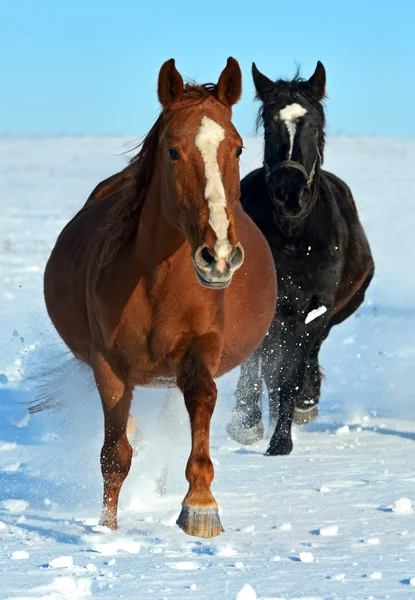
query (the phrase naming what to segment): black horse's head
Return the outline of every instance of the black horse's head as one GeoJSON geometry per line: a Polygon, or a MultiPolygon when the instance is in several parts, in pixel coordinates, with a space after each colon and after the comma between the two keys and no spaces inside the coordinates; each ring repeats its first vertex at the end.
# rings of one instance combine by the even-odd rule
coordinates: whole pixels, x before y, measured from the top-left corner
{"type": "Polygon", "coordinates": [[[273,81],[261,73],[253,62],[252,70],[257,96],[262,102],[258,120],[263,122],[265,133],[265,149],[264,166],[268,189],[273,202],[286,217],[296,218],[308,213],[313,200],[312,189],[322,161],[324,145],[324,128],[325,122],[322,101],[325,96],[326,73],[322,63],[318,62],[314,73],[308,81],[297,76],[291,81],[283,80],[273,81]]]}

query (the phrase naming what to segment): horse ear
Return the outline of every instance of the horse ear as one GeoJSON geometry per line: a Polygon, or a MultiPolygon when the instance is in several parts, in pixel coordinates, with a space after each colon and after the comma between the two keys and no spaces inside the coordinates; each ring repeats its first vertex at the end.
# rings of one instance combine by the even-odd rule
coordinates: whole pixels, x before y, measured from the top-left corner
{"type": "Polygon", "coordinates": [[[166,108],[172,103],[181,99],[183,92],[183,81],[182,77],[175,66],[175,60],[172,58],[164,63],[160,69],[158,81],[158,98],[163,107],[166,108]]]}
{"type": "Polygon", "coordinates": [[[254,63],[252,63],[252,75],[258,98],[263,101],[265,98],[267,88],[268,89],[275,87],[275,83],[266,76],[260,72],[254,63]]]}
{"type": "Polygon", "coordinates": [[[326,72],[324,67],[322,63],[318,60],[315,71],[308,81],[308,82],[314,89],[317,93],[320,100],[326,96],[326,72]]]}
{"type": "Polygon", "coordinates": [[[238,62],[234,58],[229,57],[225,68],[220,75],[217,86],[217,96],[219,101],[226,106],[230,108],[231,107],[240,100],[242,92],[242,73],[238,62]]]}

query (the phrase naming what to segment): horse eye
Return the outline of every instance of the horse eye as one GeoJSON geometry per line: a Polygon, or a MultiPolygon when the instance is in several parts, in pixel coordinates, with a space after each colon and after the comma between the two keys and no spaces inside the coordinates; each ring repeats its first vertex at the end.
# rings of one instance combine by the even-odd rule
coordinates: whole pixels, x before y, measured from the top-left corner
{"type": "Polygon", "coordinates": [[[238,147],[236,151],[236,157],[239,158],[241,156],[243,149],[242,147],[238,147]]]}
{"type": "Polygon", "coordinates": [[[167,150],[169,151],[168,152],[170,159],[176,161],[180,159],[180,155],[177,149],[173,148],[171,148],[167,150]]]}

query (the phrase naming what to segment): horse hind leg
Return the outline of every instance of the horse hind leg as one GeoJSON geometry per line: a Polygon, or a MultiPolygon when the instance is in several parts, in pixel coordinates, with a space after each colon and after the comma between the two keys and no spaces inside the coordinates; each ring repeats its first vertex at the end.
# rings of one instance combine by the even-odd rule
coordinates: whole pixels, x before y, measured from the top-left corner
{"type": "Polygon", "coordinates": [[[103,477],[103,508],[99,524],[112,529],[117,529],[117,517],[119,496],[122,485],[130,470],[133,451],[127,436],[127,426],[132,397],[132,389],[114,373],[110,366],[103,358],[99,356],[94,363],[94,371],[103,407],[105,432],[104,442],[101,452],[101,469],[103,477]]]}
{"type": "Polygon", "coordinates": [[[192,444],[191,451],[186,468],[186,478],[189,483],[189,489],[182,503],[182,510],[177,521],[178,526],[187,534],[205,538],[209,538],[219,535],[223,530],[219,516],[218,506],[211,492],[210,488],[214,475],[214,470],[210,455],[210,423],[216,402],[217,389],[211,373],[215,371],[220,355],[220,341],[216,335],[207,335],[194,342],[184,355],[178,369],[177,384],[184,394],[185,404],[189,414],[191,426],[192,444]]]}

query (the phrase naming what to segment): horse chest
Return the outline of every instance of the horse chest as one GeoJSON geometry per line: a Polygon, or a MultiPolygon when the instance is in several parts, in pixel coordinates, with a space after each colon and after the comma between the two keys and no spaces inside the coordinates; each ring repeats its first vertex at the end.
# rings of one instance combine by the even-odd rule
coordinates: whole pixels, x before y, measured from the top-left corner
{"type": "Polygon", "coordinates": [[[195,294],[191,293],[194,286],[200,295],[199,284],[195,281],[183,285],[181,294],[173,293],[168,285],[154,288],[150,297],[142,286],[132,298],[126,318],[126,323],[136,323],[135,327],[124,327],[121,333],[122,344],[126,344],[129,348],[134,348],[133,356],[140,363],[140,356],[144,356],[147,363],[152,367],[157,368],[167,365],[169,356],[173,353],[187,340],[201,336],[213,329],[220,327],[221,314],[210,300],[212,292],[206,289],[206,298],[195,301],[195,294]]]}

